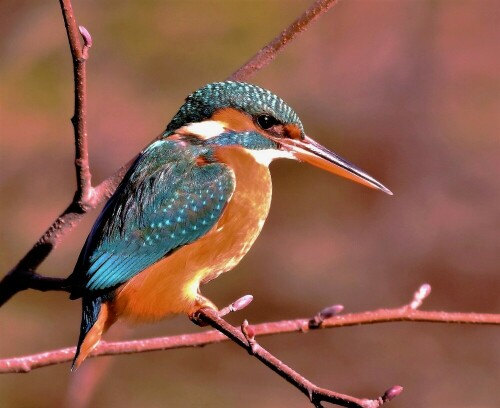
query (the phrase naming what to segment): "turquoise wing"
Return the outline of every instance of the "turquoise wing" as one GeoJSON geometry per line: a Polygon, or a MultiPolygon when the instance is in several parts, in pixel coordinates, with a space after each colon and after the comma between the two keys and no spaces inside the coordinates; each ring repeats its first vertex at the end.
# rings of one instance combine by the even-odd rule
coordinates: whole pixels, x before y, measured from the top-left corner
{"type": "Polygon", "coordinates": [[[206,147],[186,145],[177,141],[163,140],[154,143],[146,149],[134,164],[115,193],[110,199],[95,224],[88,238],[73,272],[69,279],[74,288],[71,297],[76,298],[88,292],[105,293],[130,279],[148,267],[181,247],[197,240],[209,231],[219,219],[234,190],[235,185],[233,172],[225,165],[220,163],[197,164],[197,158],[207,153],[206,147]]]}

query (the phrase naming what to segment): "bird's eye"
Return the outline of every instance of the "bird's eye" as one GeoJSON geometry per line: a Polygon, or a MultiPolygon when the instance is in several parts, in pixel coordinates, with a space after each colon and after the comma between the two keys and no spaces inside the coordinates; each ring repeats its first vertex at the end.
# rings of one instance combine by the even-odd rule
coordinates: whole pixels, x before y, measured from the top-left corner
{"type": "Polygon", "coordinates": [[[278,120],[272,116],[268,115],[261,115],[257,117],[257,124],[263,129],[268,129],[275,125],[279,124],[278,120]]]}

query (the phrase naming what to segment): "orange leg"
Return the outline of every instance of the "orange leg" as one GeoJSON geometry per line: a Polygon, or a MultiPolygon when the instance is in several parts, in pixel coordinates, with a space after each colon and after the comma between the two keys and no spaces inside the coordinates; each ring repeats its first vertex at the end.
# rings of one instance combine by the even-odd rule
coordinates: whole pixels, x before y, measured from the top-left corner
{"type": "Polygon", "coordinates": [[[200,320],[197,313],[200,309],[205,308],[209,308],[217,311],[219,310],[215,304],[201,294],[198,289],[198,292],[196,296],[194,305],[192,311],[188,316],[191,321],[196,324],[202,327],[207,325],[200,320]]]}

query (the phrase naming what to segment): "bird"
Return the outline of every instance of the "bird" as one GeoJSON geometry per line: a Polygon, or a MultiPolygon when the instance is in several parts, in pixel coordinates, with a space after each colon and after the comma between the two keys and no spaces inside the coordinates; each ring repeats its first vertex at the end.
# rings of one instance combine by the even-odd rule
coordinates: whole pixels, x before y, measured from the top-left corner
{"type": "Polygon", "coordinates": [[[188,96],[163,133],[140,153],[99,215],[84,245],[71,275],[67,278],[71,299],[82,299],[82,316],[79,339],[71,370],[76,370],[99,342],[104,332],[120,318],[134,322],[153,322],[177,314],[186,314],[192,318],[201,307],[218,310],[215,304],[201,294],[201,286],[235,267],[249,250],[260,233],[270,209],[272,188],[269,165],[273,160],[281,158],[301,161],[389,194],[390,190],[362,170],[324,147],[305,134],[302,122],[292,108],[270,91],[249,83],[234,81],[223,81],[205,85],[188,96]]]}

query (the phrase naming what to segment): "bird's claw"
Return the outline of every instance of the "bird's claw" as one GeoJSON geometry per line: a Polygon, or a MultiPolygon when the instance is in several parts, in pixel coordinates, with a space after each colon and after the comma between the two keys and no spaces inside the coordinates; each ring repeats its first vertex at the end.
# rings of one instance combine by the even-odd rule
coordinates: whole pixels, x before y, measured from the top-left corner
{"type": "Polygon", "coordinates": [[[188,315],[189,318],[192,322],[201,327],[207,326],[207,324],[201,319],[200,314],[200,309],[207,308],[215,311],[218,316],[222,317],[232,312],[240,311],[251,303],[253,299],[253,295],[246,295],[238,299],[229,305],[225,307],[220,310],[210,301],[199,293],[196,299],[196,307],[195,311],[188,315]]]}

